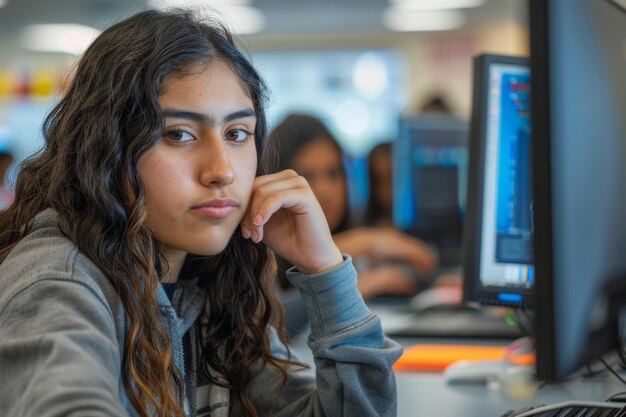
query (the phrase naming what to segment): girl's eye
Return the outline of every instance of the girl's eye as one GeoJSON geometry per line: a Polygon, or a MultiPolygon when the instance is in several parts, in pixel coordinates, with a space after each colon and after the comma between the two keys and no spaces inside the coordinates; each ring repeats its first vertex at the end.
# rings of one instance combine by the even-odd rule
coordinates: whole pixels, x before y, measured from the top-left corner
{"type": "Polygon", "coordinates": [[[252,136],[252,133],[242,129],[234,129],[229,131],[225,134],[225,138],[229,141],[238,142],[246,141],[245,140],[252,136]]]}
{"type": "Polygon", "coordinates": [[[165,133],[165,136],[169,139],[176,142],[185,142],[196,139],[191,135],[191,134],[185,131],[181,130],[172,130],[165,133]]]}

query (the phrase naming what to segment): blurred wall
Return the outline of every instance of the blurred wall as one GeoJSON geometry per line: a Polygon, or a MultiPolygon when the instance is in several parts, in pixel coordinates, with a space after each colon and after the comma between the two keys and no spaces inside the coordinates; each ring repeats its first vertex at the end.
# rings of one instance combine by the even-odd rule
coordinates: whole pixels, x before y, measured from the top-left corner
{"type": "Polygon", "coordinates": [[[468,119],[471,112],[471,104],[472,58],[478,53],[493,53],[509,55],[529,55],[528,31],[525,23],[526,19],[524,9],[511,9],[511,15],[507,20],[487,21],[478,28],[448,32],[414,33],[372,33],[287,36],[282,35],[266,36],[259,35],[246,37],[245,42],[252,51],[284,50],[314,50],[355,49],[388,49],[398,51],[406,58],[407,74],[406,96],[408,97],[406,112],[413,113],[426,98],[435,93],[442,93],[447,97],[458,116],[468,119]]]}

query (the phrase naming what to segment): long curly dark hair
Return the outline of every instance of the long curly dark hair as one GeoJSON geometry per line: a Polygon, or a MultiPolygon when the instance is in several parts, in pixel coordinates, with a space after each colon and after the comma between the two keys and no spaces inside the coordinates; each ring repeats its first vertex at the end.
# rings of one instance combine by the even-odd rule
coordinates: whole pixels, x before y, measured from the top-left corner
{"type": "MultiPolygon", "coordinates": [[[[145,225],[146,209],[144,189],[137,170],[138,159],[160,141],[163,135],[164,119],[158,98],[168,77],[185,75],[197,64],[207,64],[216,60],[227,63],[238,76],[246,94],[252,99],[256,116],[255,140],[259,165],[258,175],[264,173],[263,156],[267,133],[267,124],[264,109],[267,91],[263,81],[223,26],[198,17],[189,11],[175,10],[164,12],[151,10],[137,14],[108,28],[93,42],[79,62],[69,90],[45,119],[43,129],[46,142],[44,149],[23,164],[17,181],[15,202],[0,214],[0,263],[29,231],[33,218],[44,209],[53,208],[59,213],[60,230],[107,275],[115,287],[124,305],[130,324],[124,348],[122,378],[127,395],[140,416],[147,417],[151,409],[161,416],[183,416],[184,382],[170,355],[170,340],[163,325],[156,299],[159,280],[165,269],[158,245],[145,225]]],[[[270,278],[273,255],[262,245],[243,239],[237,229],[223,253],[212,257],[188,256],[183,270],[199,273],[206,287],[209,323],[207,343],[202,348],[202,365],[222,375],[214,381],[228,388],[251,417],[257,414],[246,392],[253,363],[261,359],[279,368],[286,382],[286,367],[293,362],[272,357],[266,329],[275,319],[282,328],[282,311],[275,298],[270,278]],[[228,357],[220,357],[219,352],[228,352],[228,357]]]]}

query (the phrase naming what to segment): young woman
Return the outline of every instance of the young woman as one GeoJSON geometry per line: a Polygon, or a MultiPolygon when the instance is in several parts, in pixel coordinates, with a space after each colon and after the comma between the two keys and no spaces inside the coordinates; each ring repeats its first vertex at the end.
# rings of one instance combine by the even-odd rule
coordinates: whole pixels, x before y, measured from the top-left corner
{"type": "Polygon", "coordinates": [[[395,416],[395,381],[390,367],[400,353],[400,347],[383,336],[378,319],[369,312],[356,288],[356,275],[349,258],[342,255],[332,239],[322,210],[307,182],[291,170],[266,175],[262,164],[266,133],[264,84],[223,27],[200,21],[184,11],[168,12],[146,11],[113,26],[97,38],[80,60],[70,89],[44,122],[45,149],[24,164],[17,183],[15,203],[0,214],[0,406],[3,416],[267,416],[395,416]],[[301,291],[312,325],[310,342],[316,361],[317,378],[298,372],[302,367],[285,346],[281,329],[282,315],[274,300],[272,251],[294,264],[288,278],[301,291]]]}
{"type": "MultiPolygon", "coordinates": [[[[437,258],[433,251],[423,242],[392,227],[351,227],[347,180],[343,164],[343,152],[339,144],[319,118],[305,114],[290,114],[275,127],[270,134],[270,146],[277,154],[277,169],[292,169],[307,179],[322,208],[335,242],[342,252],[351,255],[360,266],[358,285],[360,292],[365,299],[384,294],[408,295],[416,293],[417,288],[415,275],[421,274],[425,275],[437,265],[437,258]]],[[[301,313],[301,304],[297,295],[291,292],[281,293],[287,312],[287,328],[291,336],[301,331],[306,323],[306,315],[301,313]]],[[[288,263],[281,261],[279,271],[281,287],[287,289],[292,287],[280,271],[285,270],[288,263]]]]}

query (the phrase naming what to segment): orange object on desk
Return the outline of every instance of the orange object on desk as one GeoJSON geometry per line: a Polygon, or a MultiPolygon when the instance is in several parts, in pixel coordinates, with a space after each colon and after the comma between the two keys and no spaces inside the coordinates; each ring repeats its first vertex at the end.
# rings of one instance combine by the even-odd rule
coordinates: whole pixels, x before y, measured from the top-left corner
{"type": "Polygon", "coordinates": [[[469,345],[451,345],[429,344],[418,344],[405,349],[403,354],[394,365],[393,369],[397,371],[413,371],[442,372],[448,365],[459,360],[497,360],[504,359],[505,351],[507,350],[507,346],[469,345]]]}

